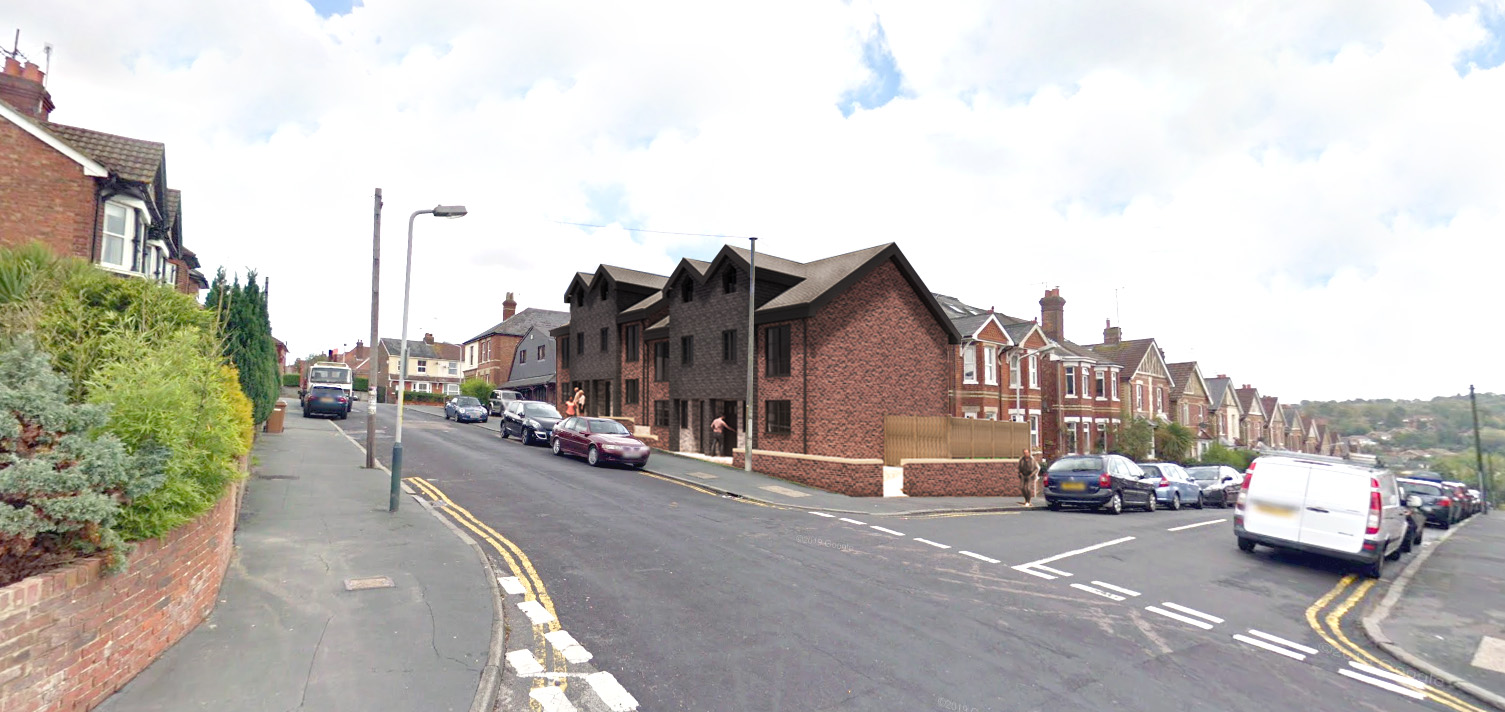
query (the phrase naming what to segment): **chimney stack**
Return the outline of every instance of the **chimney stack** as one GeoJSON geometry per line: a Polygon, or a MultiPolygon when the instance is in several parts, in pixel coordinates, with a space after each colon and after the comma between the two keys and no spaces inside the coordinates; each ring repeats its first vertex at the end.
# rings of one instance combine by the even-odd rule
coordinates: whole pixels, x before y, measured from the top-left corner
{"type": "Polygon", "coordinates": [[[516,309],[516,303],[512,292],[507,292],[505,301],[503,303],[503,321],[510,319],[515,315],[516,309]]]}
{"type": "Polygon", "coordinates": [[[1121,327],[1115,327],[1111,324],[1111,320],[1106,320],[1106,325],[1103,334],[1105,344],[1118,344],[1121,340],[1121,327]]]}
{"type": "Polygon", "coordinates": [[[34,63],[28,61],[24,65],[13,56],[7,56],[0,72],[0,100],[5,102],[30,118],[46,122],[50,113],[55,107],[44,84],[44,72],[34,63]]]}
{"type": "Polygon", "coordinates": [[[431,345],[435,343],[435,336],[431,333],[425,333],[423,340],[424,343],[431,345]]]}
{"type": "Polygon", "coordinates": [[[1040,300],[1042,329],[1048,337],[1057,342],[1064,341],[1064,308],[1065,300],[1060,295],[1059,287],[1045,291],[1045,296],[1040,300]]]}

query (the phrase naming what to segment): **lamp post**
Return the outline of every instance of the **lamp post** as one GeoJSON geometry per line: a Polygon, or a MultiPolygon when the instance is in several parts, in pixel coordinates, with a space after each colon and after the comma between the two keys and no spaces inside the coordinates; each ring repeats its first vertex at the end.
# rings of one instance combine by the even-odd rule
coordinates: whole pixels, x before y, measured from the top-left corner
{"type": "Polygon", "coordinates": [[[402,430],[404,415],[404,398],[408,361],[408,342],[407,335],[409,302],[410,298],[413,230],[416,217],[423,214],[431,214],[437,217],[452,218],[462,217],[468,213],[464,206],[451,206],[439,205],[432,209],[415,211],[410,216],[407,241],[399,371],[399,384],[396,403],[397,415],[393,449],[389,501],[389,512],[396,512],[398,508],[402,463],[402,430]]]}
{"type": "Polygon", "coordinates": [[[751,236],[748,283],[747,361],[744,439],[744,470],[751,473],[754,443],[754,406],[755,400],[754,387],[756,334],[755,327],[755,289],[756,267],[756,238],[751,236]]]}

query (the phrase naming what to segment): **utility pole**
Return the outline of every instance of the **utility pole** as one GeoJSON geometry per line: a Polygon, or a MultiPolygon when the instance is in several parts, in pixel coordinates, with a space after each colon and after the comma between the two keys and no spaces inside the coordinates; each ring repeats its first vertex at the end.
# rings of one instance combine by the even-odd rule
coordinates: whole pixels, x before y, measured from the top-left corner
{"type": "Polygon", "coordinates": [[[1471,384],[1470,389],[1470,397],[1476,453],[1479,477],[1479,486],[1482,500],[1488,504],[1490,494],[1487,480],[1488,476],[1485,470],[1482,449],[1475,388],[1471,384]]]}
{"type": "Polygon", "coordinates": [[[383,204],[381,188],[376,188],[374,199],[373,228],[373,258],[371,292],[370,340],[368,344],[368,398],[366,432],[366,469],[375,469],[375,442],[378,378],[376,357],[379,337],[378,319],[379,311],[379,275],[381,212],[383,204]]]}
{"type": "Polygon", "coordinates": [[[754,447],[754,408],[755,400],[754,387],[756,335],[754,314],[755,310],[756,244],[757,237],[751,237],[748,283],[747,360],[745,423],[744,471],[752,472],[752,454],[754,447]]]}

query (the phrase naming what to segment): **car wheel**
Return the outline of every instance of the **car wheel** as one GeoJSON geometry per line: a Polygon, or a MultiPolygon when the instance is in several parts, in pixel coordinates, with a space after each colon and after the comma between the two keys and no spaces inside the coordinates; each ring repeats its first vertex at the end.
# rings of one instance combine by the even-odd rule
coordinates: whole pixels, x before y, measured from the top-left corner
{"type": "Polygon", "coordinates": [[[1156,511],[1158,505],[1157,498],[1154,492],[1148,492],[1147,501],[1144,507],[1144,511],[1152,513],[1156,511]]]}
{"type": "Polygon", "coordinates": [[[1446,530],[1450,529],[1451,525],[1450,521],[1444,521],[1439,525],[1441,529],[1446,530]]]}
{"type": "Polygon", "coordinates": [[[1420,546],[1423,542],[1424,531],[1424,527],[1418,529],[1415,534],[1415,537],[1413,543],[1414,546],[1420,546]]]}
{"type": "Polygon", "coordinates": [[[587,462],[592,466],[600,466],[601,464],[598,451],[595,445],[589,447],[587,454],[587,462]]]}
{"type": "Polygon", "coordinates": [[[1200,492],[1196,502],[1193,506],[1195,509],[1200,510],[1204,509],[1205,503],[1203,495],[1200,492]]]}
{"type": "Polygon", "coordinates": [[[1181,508],[1181,501],[1180,497],[1179,492],[1173,493],[1172,501],[1169,507],[1171,511],[1179,511],[1181,508]]]}
{"type": "Polygon", "coordinates": [[[1237,541],[1239,550],[1247,553],[1255,551],[1255,542],[1251,539],[1239,537],[1237,541]]]}
{"type": "Polygon", "coordinates": [[[552,440],[551,447],[553,454],[557,456],[562,454],[562,449],[560,443],[557,438],[552,440]]]}
{"type": "Polygon", "coordinates": [[[1363,575],[1368,578],[1377,579],[1381,578],[1383,574],[1385,560],[1389,558],[1387,555],[1381,555],[1376,557],[1375,561],[1364,566],[1362,570],[1363,575]]]}
{"type": "Polygon", "coordinates": [[[348,417],[348,412],[346,413],[341,413],[338,417],[338,419],[343,420],[347,419],[348,417]]]}
{"type": "Polygon", "coordinates": [[[1117,515],[1122,514],[1123,502],[1120,493],[1115,490],[1106,506],[1110,514],[1117,515]]]}
{"type": "Polygon", "coordinates": [[[1051,511],[1059,511],[1063,508],[1060,502],[1047,502],[1047,508],[1051,511]]]}
{"type": "Polygon", "coordinates": [[[506,439],[509,437],[508,433],[507,422],[503,421],[500,425],[499,430],[499,434],[502,439],[506,439]]]}
{"type": "Polygon", "coordinates": [[[1408,532],[1397,551],[1400,553],[1408,553],[1412,551],[1414,538],[1408,530],[1408,532]]]}
{"type": "Polygon", "coordinates": [[[521,431],[520,438],[521,442],[525,445],[530,445],[535,438],[534,430],[529,429],[525,429],[521,431]]]}

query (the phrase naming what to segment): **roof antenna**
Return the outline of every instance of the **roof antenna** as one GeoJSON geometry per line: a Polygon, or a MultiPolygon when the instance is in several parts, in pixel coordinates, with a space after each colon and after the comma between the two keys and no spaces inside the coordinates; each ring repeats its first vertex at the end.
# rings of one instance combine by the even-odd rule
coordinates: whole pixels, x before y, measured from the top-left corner
{"type": "Polygon", "coordinates": [[[51,73],[50,70],[50,60],[53,49],[52,43],[44,43],[44,64],[43,87],[45,88],[51,73]]]}

